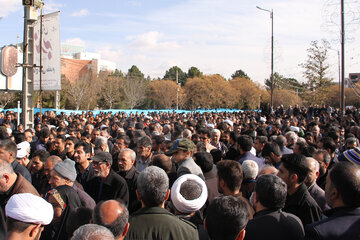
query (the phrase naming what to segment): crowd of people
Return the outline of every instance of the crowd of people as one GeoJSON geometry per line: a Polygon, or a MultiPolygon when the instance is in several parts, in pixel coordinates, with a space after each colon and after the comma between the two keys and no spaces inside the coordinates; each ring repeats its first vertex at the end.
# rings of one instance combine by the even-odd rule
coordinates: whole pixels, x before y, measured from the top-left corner
{"type": "Polygon", "coordinates": [[[190,113],[163,112],[143,113],[105,112],[95,115],[91,112],[67,115],[50,111],[35,115],[34,128],[27,129],[16,123],[16,114],[12,112],[0,112],[0,239],[43,239],[47,240],[124,239],[177,239],[224,240],[247,239],[359,239],[360,229],[357,225],[360,220],[360,112],[356,109],[348,109],[344,115],[329,107],[298,107],[285,109],[281,106],[273,111],[218,112],[190,113]]]}

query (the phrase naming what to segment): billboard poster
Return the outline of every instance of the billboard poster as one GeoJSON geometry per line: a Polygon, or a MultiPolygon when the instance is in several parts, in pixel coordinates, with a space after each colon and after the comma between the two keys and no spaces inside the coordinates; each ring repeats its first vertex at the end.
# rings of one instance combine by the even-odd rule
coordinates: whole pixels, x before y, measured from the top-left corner
{"type": "MultiPolygon", "coordinates": [[[[6,64],[4,57],[6,57],[6,51],[9,47],[10,46],[6,46],[0,49],[0,64],[1,68],[0,75],[0,90],[11,91],[21,91],[22,89],[22,78],[23,74],[21,66],[16,68],[11,73],[6,70],[9,66],[5,66],[6,64]]],[[[19,47],[11,46],[15,51],[14,56],[11,57],[15,57],[14,61],[20,65],[23,61],[23,56],[22,52],[19,47]]]]}
{"type": "MultiPolygon", "coordinates": [[[[42,16],[42,44],[41,48],[42,54],[42,66],[43,66],[41,74],[41,87],[40,84],[40,68],[34,68],[34,90],[55,90],[61,90],[61,67],[60,50],[61,52],[60,43],[60,29],[59,18],[60,12],[57,12],[48,14],[42,16]]],[[[34,64],[40,67],[40,17],[39,17],[34,28],[34,64]]]]}

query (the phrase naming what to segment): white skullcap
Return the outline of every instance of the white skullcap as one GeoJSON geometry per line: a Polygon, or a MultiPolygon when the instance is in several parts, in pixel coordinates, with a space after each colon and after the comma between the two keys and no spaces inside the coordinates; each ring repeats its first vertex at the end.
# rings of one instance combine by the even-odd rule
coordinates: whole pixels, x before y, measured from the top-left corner
{"type": "Polygon", "coordinates": [[[215,127],[215,125],[213,124],[207,124],[207,127],[212,128],[214,129],[215,127]]]}
{"type": "Polygon", "coordinates": [[[290,130],[294,132],[299,132],[300,130],[300,128],[295,126],[290,126],[290,130]]]}
{"type": "Polygon", "coordinates": [[[193,174],[185,174],[178,178],[174,183],[171,189],[171,199],[174,206],[179,212],[184,213],[190,213],[198,211],[205,204],[208,197],[208,194],[207,187],[204,181],[199,177],[193,174]],[[188,200],[183,197],[180,193],[181,185],[188,180],[192,180],[195,181],[200,184],[202,188],[202,192],[199,198],[191,200],[188,200]]]}
{"type": "Polygon", "coordinates": [[[29,223],[47,225],[52,221],[54,212],[52,205],[42,198],[34,195],[30,193],[22,193],[18,194],[14,194],[9,200],[5,207],[6,216],[22,222],[29,223]]]}
{"type": "Polygon", "coordinates": [[[265,123],[266,122],[266,118],[262,117],[261,116],[259,121],[265,123]]]}
{"type": "Polygon", "coordinates": [[[19,159],[27,156],[28,152],[27,150],[30,148],[30,143],[26,141],[22,142],[18,144],[17,145],[17,153],[16,158],[20,158],[19,159]]]}
{"type": "Polygon", "coordinates": [[[222,122],[229,124],[227,125],[233,126],[233,122],[231,120],[227,119],[222,122]]]}

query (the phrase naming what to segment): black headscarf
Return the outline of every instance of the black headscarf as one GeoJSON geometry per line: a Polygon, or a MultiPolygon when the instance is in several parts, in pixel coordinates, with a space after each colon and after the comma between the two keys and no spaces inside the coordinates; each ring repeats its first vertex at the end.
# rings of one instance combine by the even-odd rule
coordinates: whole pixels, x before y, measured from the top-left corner
{"type": "Polygon", "coordinates": [[[68,235],[66,229],[66,222],[72,220],[68,218],[71,212],[75,210],[76,208],[81,207],[81,202],[77,193],[72,187],[66,185],[62,185],[55,188],[49,191],[46,197],[47,200],[49,195],[56,192],[60,195],[62,202],[60,205],[63,205],[64,209],[61,216],[61,221],[57,223],[52,222],[52,223],[46,226],[41,236],[41,239],[64,240],[68,240],[68,235]]]}

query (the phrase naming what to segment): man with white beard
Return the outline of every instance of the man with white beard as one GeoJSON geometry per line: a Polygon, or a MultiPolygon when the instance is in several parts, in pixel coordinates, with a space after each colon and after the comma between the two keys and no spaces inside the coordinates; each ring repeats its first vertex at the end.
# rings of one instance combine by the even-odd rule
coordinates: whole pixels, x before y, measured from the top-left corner
{"type": "Polygon", "coordinates": [[[106,152],[100,152],[91,158],[93,159],[92,165],[94,172],[95,177],[89,180],[85,185],[85,191],[94,199],[96,203],[103,201],[112,199],[121,200],[124,204],[128,205],[129,199],[129,194],[127,184],[124,178],[119,175],[113,170],[111,169],[112,161],[112,157],[110,153],[106,152]]]}

